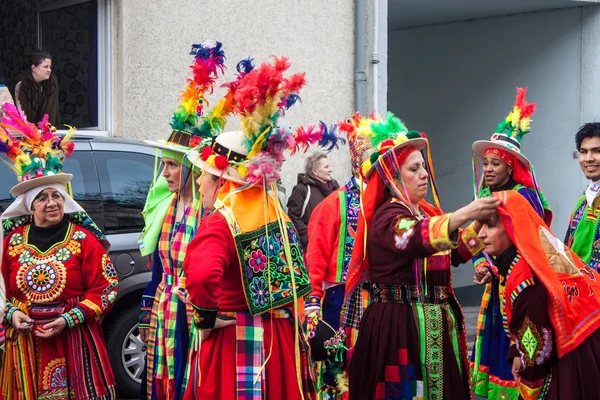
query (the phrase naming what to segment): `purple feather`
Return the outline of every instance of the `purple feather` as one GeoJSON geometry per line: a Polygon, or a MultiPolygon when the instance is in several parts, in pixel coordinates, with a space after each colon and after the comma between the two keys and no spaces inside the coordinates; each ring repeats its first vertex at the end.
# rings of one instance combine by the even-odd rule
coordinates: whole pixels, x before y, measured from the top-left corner
{"type": "Polygon", "coordinates": [[[285,108],[288,109],[292,107],[297,101],[300,101],[301,103],[301,99],[299,95],[297,94],[290,94],[286,100],[286,103],[285,108]]]}

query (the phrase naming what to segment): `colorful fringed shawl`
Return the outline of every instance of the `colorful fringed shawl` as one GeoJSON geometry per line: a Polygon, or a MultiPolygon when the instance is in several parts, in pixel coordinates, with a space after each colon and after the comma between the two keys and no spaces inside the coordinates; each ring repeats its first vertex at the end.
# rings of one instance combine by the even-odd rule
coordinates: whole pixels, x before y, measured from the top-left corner
{"type": "Polygon", "coordinates": [[[181,289],[185,289],[185,278],[182,266],[188,244],[193,237],[198,227],[199,196],[194,199],[192,206],[185,210],[181,221],[176,221],[176,212],[179,200],[179,196],[174,196],[164,221],[158,245],[158,251],[163,271],[163,278],[156,291],[150,322],[149,340],[147,355],[147,398],[170,399],[176,398],[175,394],[182,386],[185,375],[185,357],[189,344],[189,326],[192,314],[191,306],[182,304],[176,294],[181,289]],[[185,316],[179,315],[183,310],[187,311],[185,316]]]}

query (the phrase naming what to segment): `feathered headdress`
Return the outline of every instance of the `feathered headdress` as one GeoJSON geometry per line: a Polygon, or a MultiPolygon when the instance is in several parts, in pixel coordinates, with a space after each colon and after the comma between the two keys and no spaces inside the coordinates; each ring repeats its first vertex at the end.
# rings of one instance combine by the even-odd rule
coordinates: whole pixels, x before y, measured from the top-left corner
{"type": "MultiPolygon", "coordinates": [[[[223,171],[230,167],[235,169],[240,181],[255,184],[270,184],[277,181],[284,151],[289,150],[294,152],[301,148],[305,150],[313,143],[330,150],[336,147],[342,139],[336,136],[336,126],[328,127],[323,121],[317,127],[299,128],[294,131],[286,127],[279,126],[278,121],[296,102],[300,101],[299,92],[305,84],[305,74],[300,72],[286,77],[285,73],[290,67],[289,59],[273,57],[272,62],[266,62],[256,69],[252,67],[250,60],[244,60],[237,66],[240,74],[235,82],[226,85],[231,90],[214,109],[229,111],[233,107],[233,113],[240,118],[244,138],[242,150],[231,151],[222,143],[218,143],[219,138],[206,143],[199,156],[200,160],[209,165],[223,171]]],[[[210,115],[213,120],[221,116],[210,115]]]]}
{"type": "Polygon", "coordinates": [[[27,121],[25,115],[11,103],[7,102],[2,107],[4,117],[0,121],[0,152],[5,153],[13,164],[11,167],[21,183],[39,178],[62,174],[64,160],[72,154],[75,145],[69,140],[76,129],[71,127],[67,134],[62,137],[56,136],[56,128],[49,124],[47,115],[36,125],[27,121]]]}
{"type": "Polygon", "coordinates": [[[224,72],[225,55],[220,42],[206,41],[201,44],[193,44],[190,55],[194,56],[190,69],[190,74],[187,80],[187,85],[180,97],[180,103],[174,113],[170,124],[173,130],[172,134],[167,140],[153,141],[147,141],[160,148],[184,152],[201,144],[204,139],[213,137],[221,131],[226,122],[225,118],[214,118],[213,111],[207,111],[209,106],[207,95],[212,94],[219,75],[224,72]]]}
{"type": "Polygon", "coordinates": [[[528,103],[525,99],[527,88],[517,88],[517,94],[515,104],[512,110],[504,120],[497,125],[496,134],[503,134],[511,138],[513,138],[520,143],[523,136],[531,131],[530,130],[531,117],[536,109],[536,103],[528,103]]]}

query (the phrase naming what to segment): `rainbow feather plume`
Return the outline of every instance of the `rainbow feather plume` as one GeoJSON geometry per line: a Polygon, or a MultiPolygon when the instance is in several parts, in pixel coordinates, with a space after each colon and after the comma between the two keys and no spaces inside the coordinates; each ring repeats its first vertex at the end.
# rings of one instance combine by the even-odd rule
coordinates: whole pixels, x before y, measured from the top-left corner
{"type": "Polygon", "coordinates": [[[171,126],[174,130],[179,131],[188,132],[195,136],[206,137],[212,135],[212,126],[222,126],[225,122],[219,119],[218,122],[203,124],[200,123],[200,119],[203,115],[205,109],[209,104],[205,94],[213,93],[215,83],[218,78],[220,73],[223,73],[225,56],[220,42],[211,42],[209,41],[202,44],[194,44],[190,54],[194,56],[194,60],[190,66],[191,72],[191,78],[187,78],[187,85],[180,97],[181,102],[177,109],[174,111],[171,126]]]}

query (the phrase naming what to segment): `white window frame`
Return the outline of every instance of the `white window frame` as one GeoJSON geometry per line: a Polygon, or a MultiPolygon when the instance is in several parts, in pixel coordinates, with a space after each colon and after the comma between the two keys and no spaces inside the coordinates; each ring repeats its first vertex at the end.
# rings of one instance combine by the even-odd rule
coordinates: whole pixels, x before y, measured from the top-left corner
{"type": "MultiPolygon", "coordinates": [[[[114,104],[114,62],[113,51],[114,41],[112,25],[112,0],[97,0],[97,48],[98,52],[97,56],[98,112],[98,127],[92,127],[80,128],[78,132],[96,136],[114,136],[113,132],[114,122],[114,113],[112,105],[114,104]]],[[[42,31],[40,21],[40,13],[90,1],[91,0],[62,0],[40,7],[37,17],[38,23],[38,43],[42,43],[42,31]]],[[[59,129],[58,132],[66,132],[66,129],[59,129]]]]}

